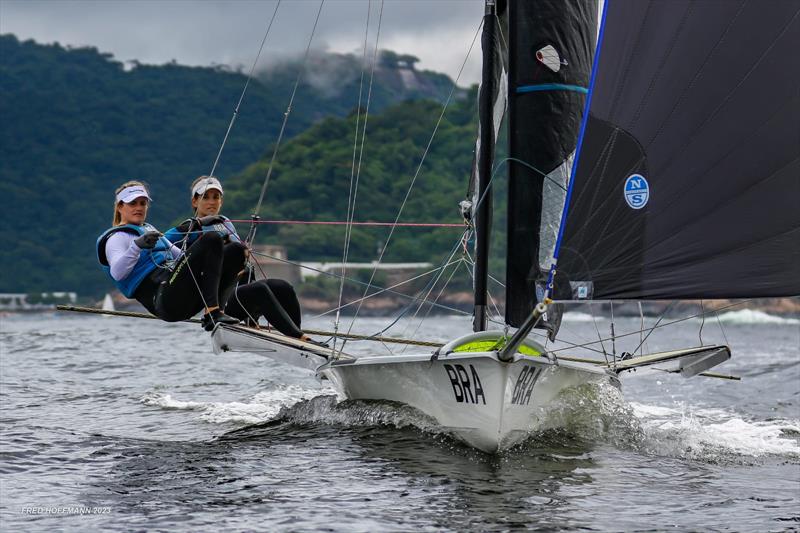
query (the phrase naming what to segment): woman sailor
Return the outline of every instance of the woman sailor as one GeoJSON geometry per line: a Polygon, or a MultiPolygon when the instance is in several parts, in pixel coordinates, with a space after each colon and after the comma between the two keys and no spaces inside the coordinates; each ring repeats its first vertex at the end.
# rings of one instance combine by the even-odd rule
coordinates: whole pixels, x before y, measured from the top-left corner
{"type": "MultiPolygon", "coordinates": [[[[301,312],[298,300],[293,287],[288,282],[279,279],[255,280],[250,283],[240,283],[225,304],[225,313],[256,326],[261,315],[279,331],[287,336],[313,342],[300,330],[301,312]]],[[[223,189],[219,180],[211,176],[200,176],[191,185],[191,204],[197,217],[194,224],[190,220],[166,232],[165,237],[176,244],[184,239],[191,243],[200,235],[205,235],[210,232],[217,233],[226,241],[226,252],[230,245],[241,246],[241,240],[230,220],[219,214],[223,203],[223,189]]],[[[226,254],[225,262],[234,261],[228,258],[234,254],[226,254]]]]}
{"type": "Polygon", "coordinates": [[[136,299],[153,314],[168,322],[186,320],[202,310],[206,321],[213,323],[238,324],[238,320],[224,314],[219,305],[219,286],[227,280],[222,279],[222,237],[216,233],[205,235],[184,253],[165,238],[151,225],[145,222],[151,197],[143,183],[129,180],[116,190],[113,223],[97,240],[97,253],[99,262],[121,292],[127,297],[136,299]]]}

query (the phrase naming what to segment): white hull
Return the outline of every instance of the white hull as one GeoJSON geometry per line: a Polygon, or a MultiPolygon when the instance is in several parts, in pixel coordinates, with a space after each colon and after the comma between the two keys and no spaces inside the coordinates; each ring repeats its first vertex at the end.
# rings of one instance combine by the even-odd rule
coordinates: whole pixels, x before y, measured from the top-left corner
{"type": "MultiPolygon", "coordinates": [[[[345,399],[395,401],[411,406],[432,417],[446,430],[473,447],[489,452],[505,449],[520,442],[539,427],[544,407],[565,389],[591,382],[608,382],[619,385],[616,375],[597,365],[567,362],[554,363],[544,356],[516,354],[510,362],[499,361],[495,351],[468,352],[448,350],[446,346],[435,353],[363,357],[356,358],[345,355],[328,363],[332,351],[279,335],[239,326],[216,328],[212,337],[215,352],[234,351],[256,352],[295,366],[315,371],[320,378],[327,378],[345,399]]],[[[474,340],[475,335],[452,342],[449,346],[456,346],[458,342],[474,340]]]]}
{"type": "Polygon", "coordinates": [[[615,376],[598,367],[571,363],[554,364],[544,357],[518,354],[508,363],[499,361],[493,352],[454,354],[432,360],[431,354],[395,356],[364,357],[349,361],[335,361],[320,368],[319,373],[328,378],[345,398],[365,400],[391,400],[409,405],[431,416],[444,428],[471,446],[487,452],[495,452],[518,444],[539,427],[544,408],[564,389],[590,382],[620,383],[615,376]]]}

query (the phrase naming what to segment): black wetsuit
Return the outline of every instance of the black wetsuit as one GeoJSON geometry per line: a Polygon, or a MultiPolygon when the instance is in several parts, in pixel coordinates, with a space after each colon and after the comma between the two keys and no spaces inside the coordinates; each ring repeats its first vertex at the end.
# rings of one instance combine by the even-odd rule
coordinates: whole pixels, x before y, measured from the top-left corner
{"type": "Polygon", "coordinates": [[[281,333],[294,338],[300,338],[303,334],[301,328],[301,313],[299,303],[293,287],[288,282],[278,279],[269,279],[265,280],[259,280],[239,286],[228,301],[225,310],[226,314],[244,321],[248,319],[256,321],[262,316],[281,333]]]}
{"type": "Polygon", "coordinates": [[[223,244],[223,239],[218,233],[210,232],[204,234],[190,246],[172,269],[156,269],[139,285],[133,297],[147,308],[151,313],[168,322],[182,321],[192,317],[207,307],[218,307],[230,293],[244,264],[244,247],[238,243],[223,244]]]}

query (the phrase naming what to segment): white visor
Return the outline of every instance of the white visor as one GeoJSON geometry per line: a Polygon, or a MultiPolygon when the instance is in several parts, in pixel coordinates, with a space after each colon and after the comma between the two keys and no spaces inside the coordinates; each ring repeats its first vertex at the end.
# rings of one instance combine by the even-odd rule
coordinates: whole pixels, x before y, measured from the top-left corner
{"type": "Polygon", "coordinates": [[[143,186],[139,185],[133,185],[125,188],[116,195],[117,202],[129,203],[140,197],[144,197],[151,201],[151,199],[147,191],[143,186]]]}
{"type": "Polygon", "coordinates": [[[204,195],[207,190],[211,189],[215,189],[219,190],[220,194],[224,194],[222,186],[218,179],[214,177],[207,177],[202,179],[193,187],[192,194],[194,196],[200,196],[204,195]]]}

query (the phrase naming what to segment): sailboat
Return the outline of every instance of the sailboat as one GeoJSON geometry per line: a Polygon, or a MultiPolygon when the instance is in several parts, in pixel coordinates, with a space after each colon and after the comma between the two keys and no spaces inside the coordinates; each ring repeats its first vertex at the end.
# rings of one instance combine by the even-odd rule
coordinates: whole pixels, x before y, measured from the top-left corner
{"type": "MultiPolygon", "coordinates": [[[[115,307],[111,295],[107,292],[104,298],[101,309],[105,311],[115,311],[115,307]]],[[[104,315],[107,316],[109,315],[104,315]]]]}
{"type": "Polygon", "coordinates": [[[356,356],[245,326],[218,325],[211,335],[215,352],[253,351],[313,372],[333,385],[343,399],[396,401],[421,410],[466,444],[491,453],[520,443],[539,427],[541,410],[566,389],[588,383],[606,383],[619,388],[621,373],[654,364],[690,379],[730,359],[728,346],[696,346],[596,362],[557,354],[528,336],[537,327],[555,340],[565,305],[584,302],[775,297],[800,295],[800,75],[795,55],[800,46],[800,5],[796,2],[754,2],[605,0],[600,14],[596,0],[540,0],[535,2],[486,0],[482,32],[483,64],[475,161],[467,199],[460,206],[475,230],[474,305],[473,332],[422,353],[356,356]],[[509,178],[505,330],[487,330],[487,286],[494,148],[504,114],[509,127],[509,178]]]}

